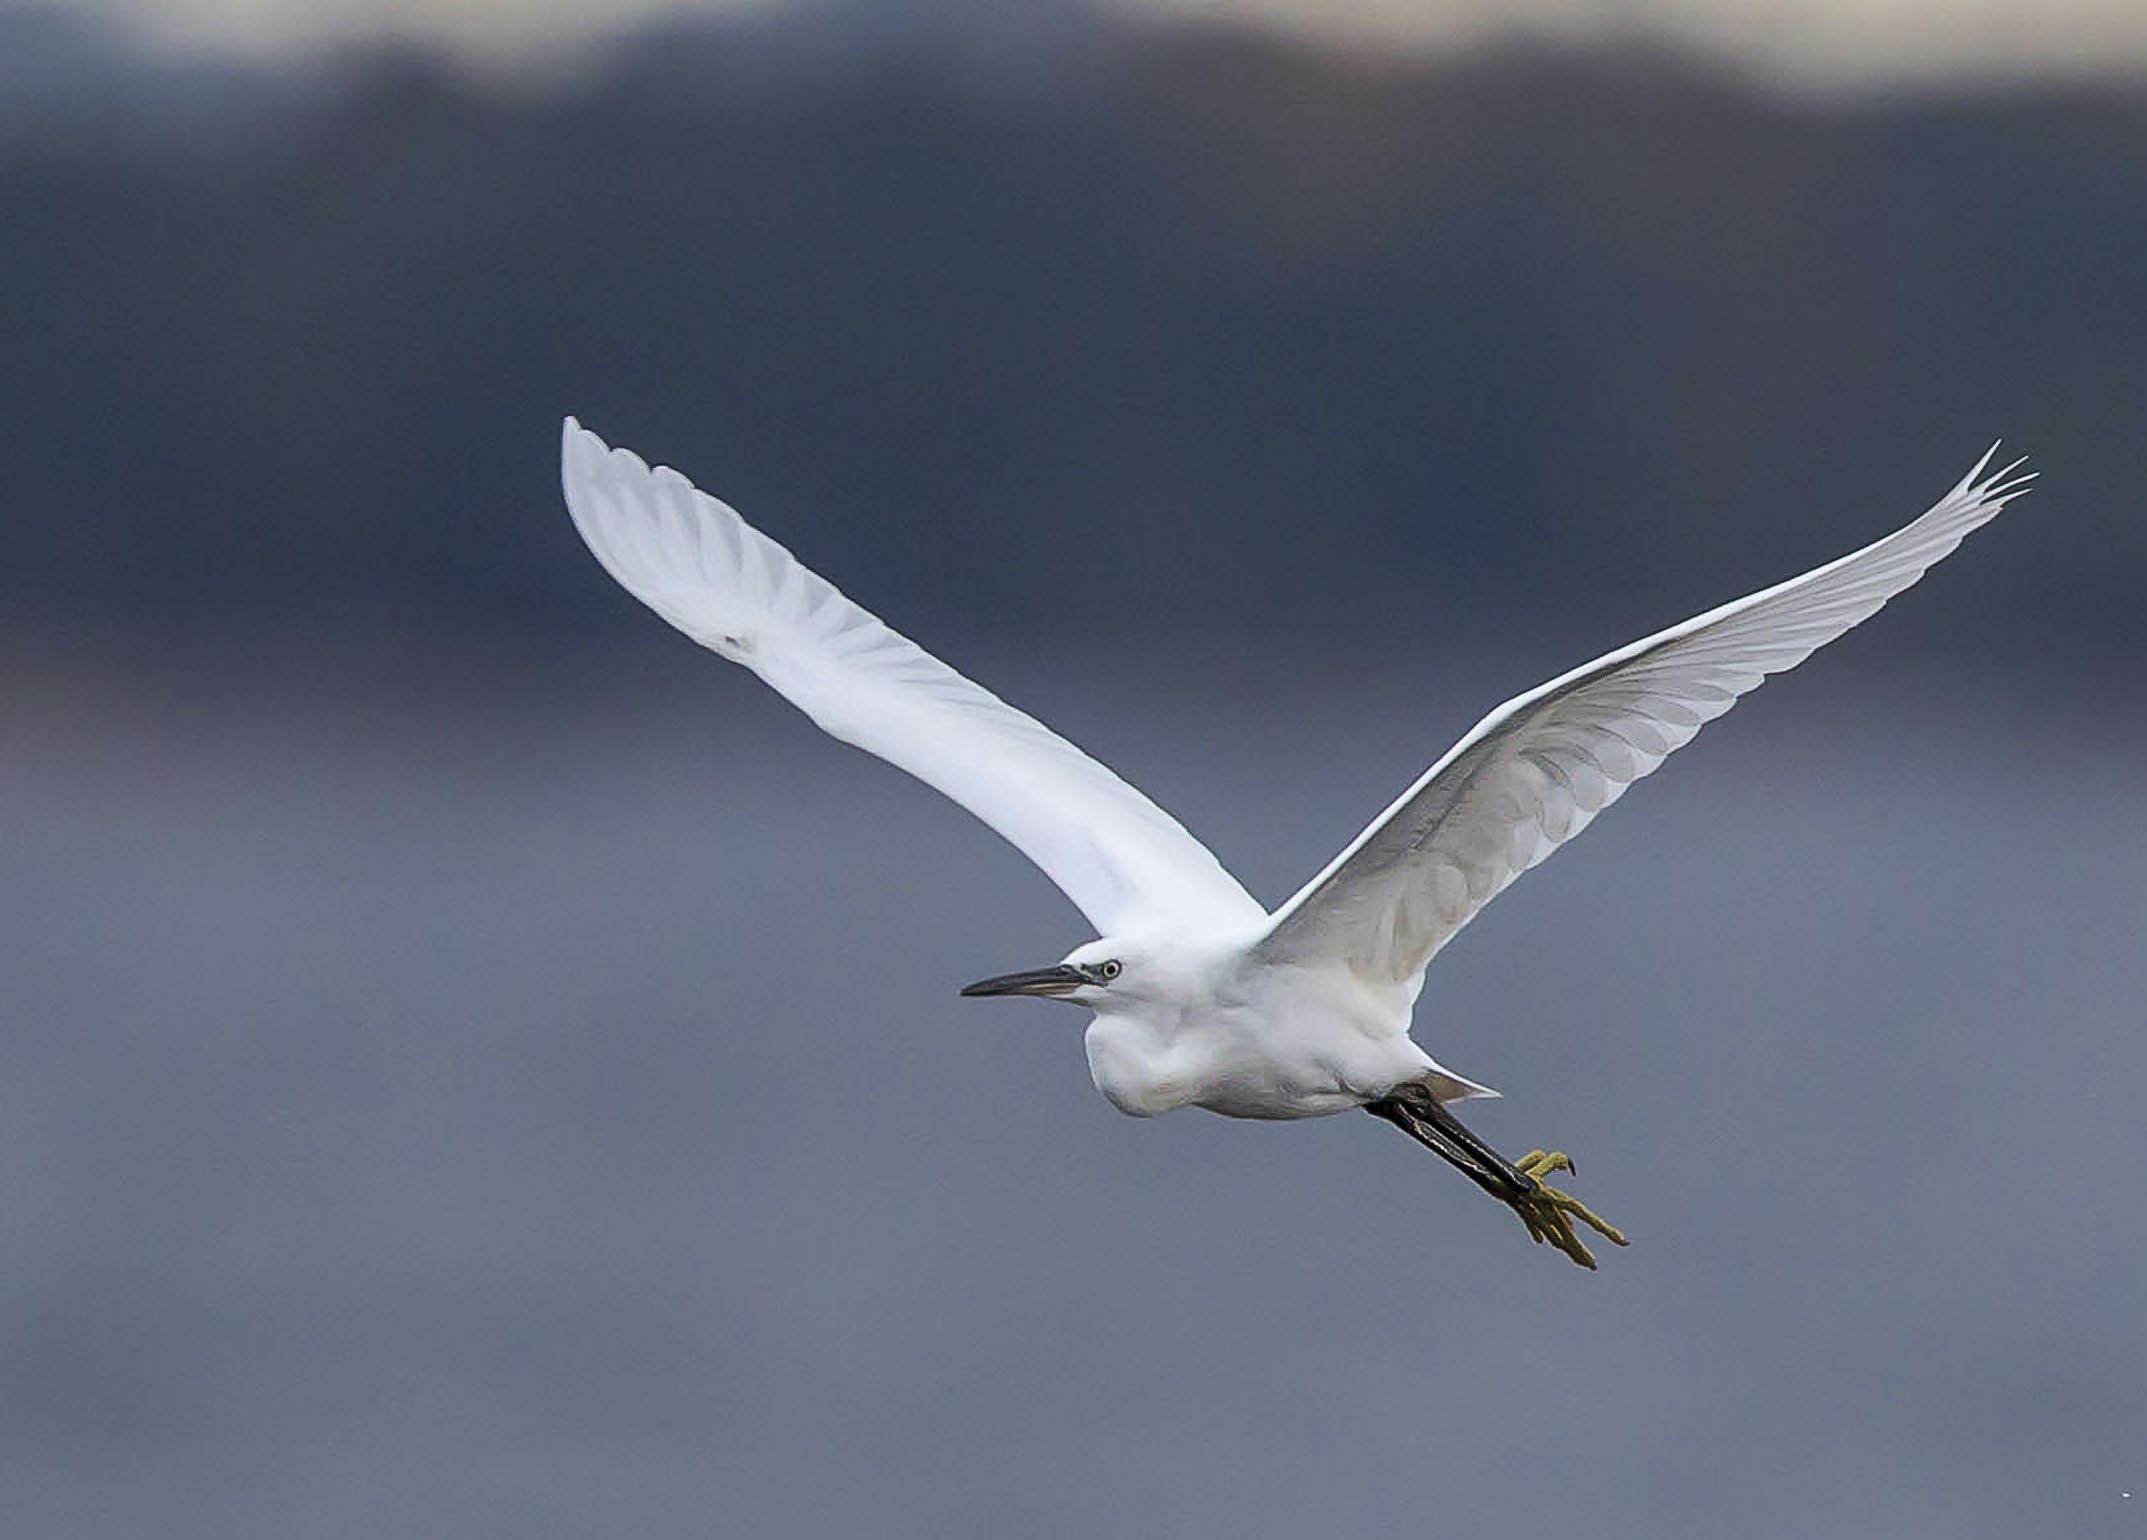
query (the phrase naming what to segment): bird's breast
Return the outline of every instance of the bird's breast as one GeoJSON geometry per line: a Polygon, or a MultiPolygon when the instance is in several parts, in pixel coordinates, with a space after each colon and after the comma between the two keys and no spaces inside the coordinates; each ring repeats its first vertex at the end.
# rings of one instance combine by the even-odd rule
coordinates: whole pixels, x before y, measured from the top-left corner
{"type": "Polygon", "coordinates": [[[1272,1011],[1242,1005],[1181,1013],[1165,1025],[1130,1015],[1098,1016],[1086,1032],[1085,1045],[1093,1082],[1111,1104],[1129,1115],[1147,1117],[1190,1105],[1238,1118],[1292,1119],[1325,1115],[1355,1106],[1421,1071],[1430,1061],[1406,1038],[1406,1017],[1382,1031],[1368,1031],[1358,1016],[1317,1009],[1272,1011]]]}
{"type": "Polygon", "coordinates": [[[1173,1048],[1161,1031],[1130,1018],[1098,1016],[1086,1030],[1084,1044],[1092,1079],[1100,1093],[1118,1110],[1131,1116],[1154,1116],[1186,1104],[1196,1089],[1186,1073],[1187,1066],[1173,1066],[1173,1048]]]}

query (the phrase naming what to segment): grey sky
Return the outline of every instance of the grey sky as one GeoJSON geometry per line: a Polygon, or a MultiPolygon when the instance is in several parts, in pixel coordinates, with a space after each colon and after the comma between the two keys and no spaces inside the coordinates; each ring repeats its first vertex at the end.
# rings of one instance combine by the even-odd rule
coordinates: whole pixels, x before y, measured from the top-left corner
{"type": "MultiPolygon", "coordinates": [[[[1716,55],[1769,77],[1820,89],[1921,80],[2003,80],[2052,74],[2137,72],[2147,67],[2147,8],[2132,0],[2047,0],[2027,27],[2019,7],[1990,0],[1762,0],[1734,5],[1708,0],[1176,0],[1099,0],[1103,9],[1163,21],[1205,17],[1256,21],[1311,38],[1360,47],[1438,51],[1532,36],[1579,45],[1658,40],[1716,55]]],[[[474,57],[519,63],[667,14],[739,14],[797,8],[811,0],[611,0],[600,6],[565,0],[86,0],[180,46],[265,53],[344,40],[398,36],[439,41],[474,57]]]]}

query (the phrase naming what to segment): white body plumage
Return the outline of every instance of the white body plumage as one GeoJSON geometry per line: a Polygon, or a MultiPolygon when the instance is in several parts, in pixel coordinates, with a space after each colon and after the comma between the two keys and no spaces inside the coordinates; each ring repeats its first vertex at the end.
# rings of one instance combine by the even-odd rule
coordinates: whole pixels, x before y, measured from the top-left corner
{"type": "Polygon", "coordinates": [[[1256,954],[1257,933],[1109,938],[1073,953],[1076,961],[1118,960],[1124,972],[1112,984],[1070,996],[1096,1013],[1084,1036],[1088,1063],[1097,1089],[1121,1112],[1147,1117],[1188,1105],[1243,1119],[1295,1119],[1345,1111],[1386,1095],[1399,1085],[1435,1079],[1442,1099],[1493,1093],[1438,1066],[1409,1036],[1415,985],[1370,979],[1343,965],[1266,961],[1256,954]]]}

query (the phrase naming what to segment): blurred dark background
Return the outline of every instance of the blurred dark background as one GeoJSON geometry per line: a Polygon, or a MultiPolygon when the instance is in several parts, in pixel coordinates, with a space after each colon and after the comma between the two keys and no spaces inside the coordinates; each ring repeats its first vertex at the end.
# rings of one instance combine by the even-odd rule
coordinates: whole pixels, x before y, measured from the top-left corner
{"type": "Polygon", "coordinates": [[[19,84],[0,151],[0,272],[12,315],[0,410],[10,437],[0,595],[52,626],[406,627],[572,642],[621,610],[580,565],[554,503],[551,433],[566,411],[715,485],[874,603],[990,635],[1062,624],[1059,606],[1031,603],[1040,572],[1080,572],[1080,613],[1108,635],[1317,630],[1425,648],[1521,610],[1600,640],[1858,543],[1925,503],[1999,435],[2057,474],[2033,544],[1950,575],[1956,604],[1908,607],[1905,635],[2101,656],[2140,645],[2137,417],[2147,389],[2147,91],[2125,86],[1799,104],[1667,56],[1498,52],[1441,63],[1369,64],[1243,32],[1117,33],[1092,18],[1081,40],[1010,71],[922,39],[829,52],[775,29],[676,26],[619,44],[570,78],[518,90],[408,49],[335,56],[301,78],[248,74],[150,89],[117,63],[56,100],[19,84]]]}
{"type": "Polygon", "coordinates": [[[2147,1256],[2134,1229],[2147,983],[2142,447],[2147,368],[2147,82],[2121,71],[1818,90],[1664,46],[1515,44],[1375,57],[1237,27],[1158,27],[1057,4],[1024,14],[879,6],[643,25],[539,70],[499,70],[408,40],[264,58],[162,46],[95,12],[0,8],[0,871],[1,1531],[24,1534],[1593,1532],[1605,1535],[2129,1534],[2147,1497],[2147,1256]],[[1907,520],[1999,437],[2046,472],[2034,495],[1871,625],[1737,713],[1441,957],[1419,1035],[1512,1098],[1478,1120],[1494,1141],[1573,1148],[1587,1195],[1638,1239],[1584,1279],[1366,1118],[1281,1129],[1116,1119],[1088,1087],[1070,1017],[954,1003],[962,979],[1053,958],[1086,934],[1053,890],[955,810],[833,743],[641,613],[580,550],[555,489],[565,412],[716,489],[860,599],[1122,767],[1277,900],[1491,703],[1588,655],[1844,551],[1907,520]]]}

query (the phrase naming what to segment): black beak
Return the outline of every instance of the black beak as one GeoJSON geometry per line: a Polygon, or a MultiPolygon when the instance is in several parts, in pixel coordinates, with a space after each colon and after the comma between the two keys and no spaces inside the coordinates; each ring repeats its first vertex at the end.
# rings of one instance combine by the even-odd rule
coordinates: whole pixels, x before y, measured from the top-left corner
{"type": "Polygon", "coordinates": [[[1092,981],[1081,971],[1067,963],[989,978],[968,985],[959,992],[965,997],[1027,995],[1051,998],[1064,996],[1092,981]]]}

